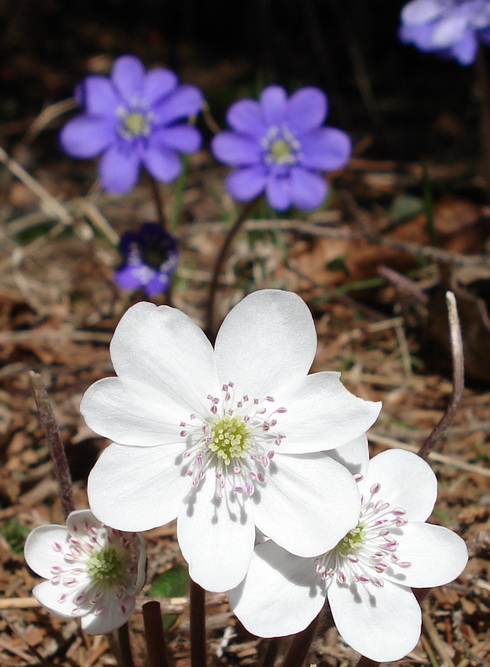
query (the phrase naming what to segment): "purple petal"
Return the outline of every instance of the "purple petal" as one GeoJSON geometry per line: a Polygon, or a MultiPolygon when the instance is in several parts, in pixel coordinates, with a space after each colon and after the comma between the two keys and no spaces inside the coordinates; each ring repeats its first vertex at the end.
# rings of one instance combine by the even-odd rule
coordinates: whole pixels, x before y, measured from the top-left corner
{"type": "Polygon", "coordinates": [[[328,104],[326,95],[319,89],[311,87],[301,89],[292,95],[287,103],[286,108],[285,119],[293,133],[300,134],[320,126],[325,120],[327,113],[328,104]]]}
{"type": "Polygon", "coordinates": [[[432,42],[435,49],[442,49],[455,46],[459,41],[465,37],[468,29],[468,19],[464,14],[458,13],[446,15],[438,21],[434,29],[432,37],[432,42]]]}
{"type": "Polygon", "coordinates": [[[63,128],[60,134],[60,142],[63,149],[69,156],[80,158],[91,158],[97,156],[107,148],[115,139],[115,133],[117,122],[115,118],[99,117],[94,116],[80,115],[70,120],[63,128]]]}
{"type": "Polygon", "coordinates": [[[175,152],[153,144],[151,140],[148,147],[143,154],[143,161],[150,174],[157,180],[164,183],[169,183],[175,180],[178,176],[181,170],[181,161],[175,152]]]}
{"type": "Polygon", "coordinates": [[[234,104],[229,109],[226,118],[229,125],[236,131],[251,134],[258,137],[263,137],[267,132],[267,127],[261,107],[257,101],[245,99],[234,104]]]}
{"type": "Polygon", "coordinates": [[[113,83],[121,96],[129,106],[133,104],[140,99],[143,89],[145,78],[145,71],[142,63],[137,57],[130,55],[126,55],[116,59],[111,72],[111,76],[113,83]]]}
{"type": "Polygon", "coordinates": [[[255,138],[243,134],[239,134],[231,131],[223,131],[214,137],[212,141],[212,152],[216,158],[225,164],[236,166],[241,165],[245,166],[255,164],[260,161],[263,150],[261,146],[255,138]]]}
{"type": "Polygon", "coordinates": [[[87,113],[91,115],[110,116],[114,117],[118,106],[120,105],[120,101],[112,84],[106,77],[98,76],[88,76],[78,87],[76,93],[77,98],[80,104],[84,106],[87,113]]]}
{"type": "Polygon", "coordinates": [[[242,201],[248,201],[258,196],[264,190],[267,176],[267,169],[262,165],[255,165],[253,166],[235,170],[227,177],[226,186],[228,191],[235,200],[242,201]]]}
{"type": "Polygon", "coordinates": [[[155,125],[168,125],[182,118],[187,118],[199,112],[201,108],[203,100],[201,91],[196,87],[189,85],[180,85],[172,93],[153,108],[154,120],[155,125]]]}
{"type": "Polygon", "coordinates": [[[435,48],[432,43],[432,36],[434,29],[434,25],[430,24],[425,25],[405,25],[400,27],[399,34],[400,40],[405,43],[412,43],[420,50],[426,52],[431,52],[435,50],[435,48]]]}
{"type": "Polygon", "coordinates": [[[156,272],[155,276],[150,280],[144,288],[147,295],[151,297],[163,293],[168,287],[170,283],[170,277],[167,273],[156,272]]]}
{"type": "Polygon", "coordinates": [[[289,175],[279,175],[273,172],[268,175],[266,187],[266,196],[269,203],[273,209],[280,211],[286,210],[291,204],[291,188],[289,175]]]}
{"type": "Polygon", "coordinates": [[[149,106],[156,104],[163,98],[176,88],[178,80],[177,75],[173,72],[167,69],[161,68],[156,68],[149,71],[145,76],[141,100],[149,106]]]}
{"type": "Polygon", "coordinates": [[[469,29],[461,40],[452,47],[452,53],[461,65],[470,65],[475,61],[478,48],[478,41],[474,30],[469,29]]]}
{"type": "Polygon", "coordinates": [[[130,290],[136,289],[142,286],[141,275],[142,264],[125,265],[114,272],[114,281],[121,289],[130,290]]]}
{"type": "Polygon", "coordinates": [[[335,128],[323,127],[309,132],[301,137],[301,147],[303,155],[301,164],[307,168],[328,171],[339,169],[346,165],[350,157],[352,149],[352,145],[350,139],[347,134],[342,131],[335,128]]]}
{"type": "Polygon", "coordinates": [[[139,171],[140,160],[138,148],[129,144],[117,144],[110,147],[100,160],[99,171],[102,185],[106,191],[122,194],[127,192],[133,188],[137,180],[139,171]]]}
{"type": "Polygon", "coordinates": [[[192,153],[198,150],[201,144],[201,134],[195,127],[184,124],[181,124],[170,127],[165,127],[155,130],[152,134],[151,140],[156,145],[165,147],[185,153],[192,153]]]}
{"type": "Polygon", "coordinates": [[[270,86],[264,89],[260,97],[260,103],[264,114],[264,118],[267,125],[268,126],[281,124],[285,120],[285,116],[287,99],[285,89],[279,86],[270,86]]]}
{"type": "Polygon", "coordinates": [[[440,0],[414,0],[403,7],[401,14],[401,19],[403,23],[410,24],[423,24],[433,20],[440,16],[443,12],[445,8],[441,4],[440,0]]]}
{"type": "Polygon", "coordinates": [[[327,184],[324,177],[317,173],[308,171],[300,167],[294,167],[291,169],[290,182],[292,203],[300,210],[310,210],[319,207],[327,196],[327,184]]]}

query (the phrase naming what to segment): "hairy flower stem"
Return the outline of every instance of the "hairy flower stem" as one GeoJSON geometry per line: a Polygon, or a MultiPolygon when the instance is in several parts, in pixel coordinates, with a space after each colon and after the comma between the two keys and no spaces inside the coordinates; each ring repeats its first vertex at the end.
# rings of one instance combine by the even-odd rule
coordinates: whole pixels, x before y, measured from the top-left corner
{"type": "Polygon", "coordinates": [[[191,653],[191,667],[206,667],[207,662],[206,655],[205,613],[205,591],[195,582],[191,581],[190,592],[190,631],[191,653]]]}
{"type": "Polygon", "coordinates": [[[39,420],[48,442],[50,453],[53,463],[55,477],[59,488],[63,514],[65,519],[75,509],[72,482],[65,450],[53,412],[49,398],[40,375],[34,371],[30,371],[30,379],[38,411],[39,420]]]}
{"type": "Polygon", "coordinates": [[[235,237],[262,196],[260,195],[246,204],[228,232],[221,248],[214,267],[209,289],[205,327],[206,334],[212,343],[214,342],[215,334],[214,322],[216,293],[217,293],[219,278],[229,251],[231,245],[235,237]]]}
{"type": "Polygon", "coordinates": [[[319,622],[322,612],[320,612],[303,631],[294,636],[290,647],[282,665],[282,667],[301,667],[304,663],[310,650],[311,644],[316,635],[319,622]]]}
{"type": "Polygon", "coordinates": [[[148,667],[170,667],[170,663],[167,654],[167,650],[162,619],[160,603],[157,601],[150,601],[144,604],[142,608],[145,632],[145,639],[147,647],[148,667]]]}
{"type": "Polygon", "coordinates": [[[449,403],[444,414],[441,419],[436,425],[417,454],[425,460],[426,460],[430,452],[442,437],[453,420],[462,400],[464,385],[464,364],[463,345],[460,325],[454,293],[447,291],[446,298],[448,314],[453,372],[453,388],[449,403]]]}
{"type": "Polygon", "coordinates": [[[130,640],[128,623],[125,623],[113,633],[107,635],[113,651],[116,657],[118,667],[135,667],[133,659],[130,640]],[[117,634],[117,640],[115,637],[117,634]]]}
{"type": "Polygon", "coordinates": [[[156,215],[158,222],[164,231],[167,231],[166,226],[166,219],[164,209],[163,195],[160,187],[156,180],[150,175],[150,183],[154,202],[156,211],[156,215]]]}

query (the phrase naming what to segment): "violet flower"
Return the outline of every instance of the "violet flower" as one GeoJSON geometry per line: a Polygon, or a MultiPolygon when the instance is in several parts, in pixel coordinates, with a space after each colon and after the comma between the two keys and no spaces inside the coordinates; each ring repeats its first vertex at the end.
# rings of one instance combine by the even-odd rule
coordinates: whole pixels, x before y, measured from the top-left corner
{"type": "Polygon", "coordinates": [[[78,86],[75,94],[79,102],[85,109],[83,113],[70,120],[63,128],[60,137],[62,147],[70,156],[78,158],[92,158],[102,154],[99,166],[100,181],[106,190],[117,193],[126,193],[136,184],[141,163],[156,180],[166,183],[174,182],[181,170],[181,161],[177,152],[192,153],[200,147],[201,137],[197,129],[182,121],[200,110],[202,103],[202,93],[194,86],[178,84],[178,78],[171,70],[156,68],[146,73],[140,60],[134,56],[126,55],[115,60],[110,78],[90,75],[78,86]]]}
{"type": "Polygon", "coordinates": [[[420,50],[426,52],[434,52],[443,57],[456,59],[462,65],[472,64],[475,60],[479,42],[490,44],[490,0],[413,0],[404,7],[401,14],[402,25],[399,32],[400,39],[406,43],[412,43],[420,50]]]}
{"type": "Polygon", "coordinates": [[[119,248],[124,258],[123,264],[114,272],[114,280],[121,289],[132,290],[142,288],[149,297],[164,293],[170,284],[171,277],[178,263],[178,256],[177,241],[172,235],[165,231],[157,223],[145,222],[138,231],[131,231],[124,234],[120,240],[119,248]]]}
{"type": "Polygon", "coordinates": [[[351,143],[347,134],[337,128],[321,127],[327,114],[327,97],[321,90],[311,87],[301,89],[287,99],[285,90],[279,86],[269,86],[263,90],[259,102],[249,99],[242,100],[233,104],[228,111],[227,120],[232,130],[219,133],[212,142],[212,150],[217,159],[236,168],[227,178],[227,189],[237,201],[249,201],[265,191],[268,202],[275,210],[282,211],[293,205],[300,209],[306,210],[318,207],[326,197],[328,189],[325,177],[318,172],[335,170],[347,165],[351,152],[351,143]]]}

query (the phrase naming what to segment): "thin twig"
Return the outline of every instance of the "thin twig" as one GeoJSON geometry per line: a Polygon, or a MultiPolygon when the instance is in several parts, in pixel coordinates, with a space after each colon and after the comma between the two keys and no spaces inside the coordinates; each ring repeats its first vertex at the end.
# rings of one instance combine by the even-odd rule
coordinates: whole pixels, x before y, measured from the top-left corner
{"type": "MultiPolygon", "coordinates": [[[[64,206],[57,200],[16,161],[7,154],[4,149],[0,147],[0,160],[11,172],[15,176],[39,198],[47,209],[62,223],[67,226],[73,225],[73,218],[64,206]]],[[[93,236],[92,229],[85,223],[77,229],[75,226],[74,230],[84,241],[93,236]]]]}
{"type": "Polygon", "coordinates": [[[226,236],[215,263],[208,294],[208,299],[205,330],[209,339],[213,342],[215,334],[214,325],[215,303],[219,280],[220,275],[230,247],[232,242],[247,218],[259,200],[261,196],[260,195],[249,202],[242,210],[229,230],[226,236]]]}
{"type": "Polygon", "coordinates": [[[63,513],[65,518],[75,509],[72,482],[65,450],[48,396],[40,375],[34,371],[30,371],[30,378],[37,406],[39,419],[47,439],[52,460],[56,479],[58,483],[63,513]]]}
{"type": "Polygon", "coordinates": [[[464,364],[463,345],[459,320],[455,296],[453,292],[447,291],[446,297],[448,312],[453,370],[453,389],[448,406],[442,418],[434,428],[425,442],[417,454],[425,460],[438,441],[442,438],[448,427],[452,422],[461,403],[464,389],[464,364]]]}
{"type": "Polygon", "coordinates": [[[205,609],[205,591],[196,583],[191,580],[190,593],[190,632],[191,654],[191,667],[206,667],[207,662],[206,655],[205,609]]]}
{"type": "Polygon", "coordinates": [[[148,662],[149,667],[170,667],[170,663],[168,659],[160,604],[156,601],[150,601],[143,605],[143,615],[148,662]]]}

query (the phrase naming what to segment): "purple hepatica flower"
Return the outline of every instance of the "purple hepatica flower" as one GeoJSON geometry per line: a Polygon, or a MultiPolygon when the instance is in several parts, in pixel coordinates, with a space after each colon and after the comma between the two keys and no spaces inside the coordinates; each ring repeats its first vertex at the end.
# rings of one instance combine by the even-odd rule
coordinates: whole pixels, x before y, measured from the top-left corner
{"type": "Polygon", "coordinates": [[[63,128],[60,138],[62,147],[69,155],[79,158],[92,158],[102,154],[99,171],[102,184],[106,190],[118,193],[128,192],[136,183],[141,162],[153,177],[159,181],[169,183],[176,179],[181,169],[181,162],[177,152],[192,153],[200,147],[201,137],[197,129],[182,121],[200,110],[202,103],[202,93],[194,86],[178,84],[177,76],[168,69],[156,68],[146,73],[140,60],[128,54],[115,60],[110,78],[99,76],[89,76],[77,87],[76,96],[80,104],[85,107],[85,112],[69,121],[63,128]]]}
{"type": "Polygon", "coordinates": [[[131,290],[143,288],[146,294],[150,297],[163,293],[169,286],[171,277],[177,265],[178,259],[177,243],[175,238],[161,228],[158,224],[147,222],[142,225],[139,231],[126,233],[122,236],[119,247],[121,252],[125,258],[124,263],[115,271],[114,279],[119,288],[131,290]]]}
{"type": "Polygon", "coordinates": [[[288,99],[285,90],[278,86],[271,86],[264,89],[258,102],[248,99],[233,104],[228,111],[227,120],[233,131],[220,132],[213,140],[212,148],[215,157],[226,164],[237,167],[227,178],[227,188],[231,195],[239,201],[249,201],[264,191],[270,204],[274,209],[282,211],[293,205],[300,209],[306,210],[318,207],[327,196],[327,184],[325,178],[318,172],[335,170],[343,167],[348,162],[351,152],[350,138],[341,130],[330,127],[321,127],[327,114],[327,97],[321,90],[312,87],[300,89],[288,99]]]}
{"type": "Polygon", "coordinates": [[[434,52],[443,57],[456,59],[461,65],[468,65],[473,63],[475,59],[479,42],[490,44],[490,0],[413,0],[404,7],[401,14],[402,23],[399,34],[401,40],[406,43],[412,43],[423,52],[434,52]]]}

